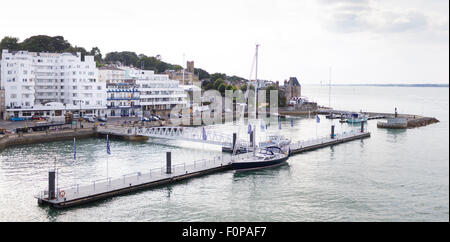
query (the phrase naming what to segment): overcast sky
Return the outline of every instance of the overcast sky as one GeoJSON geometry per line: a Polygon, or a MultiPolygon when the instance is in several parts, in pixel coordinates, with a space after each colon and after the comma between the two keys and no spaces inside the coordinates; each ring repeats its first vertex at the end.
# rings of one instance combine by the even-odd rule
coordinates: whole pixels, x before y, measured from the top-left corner
{"type": "Polygon", "coordinates": [[[260,43],[258,78],[284,81],[290,76],[297,76],[302,83],[313,83],[328,82],[330,65],[332,68],[332,83],[338,84],[353,83],[449,83],[449,0],[248,0],[188,0],[140,1],[136,0],[106,1],[89,0],[65,1],[56,0],[22,1],[2,1],[0,19],[0,37],[13,36],[22,40],[33,35],[43,34],[52,36],[62,35],[73,45],[82,46],[89,50],[94,46],[98,46],[104,56],[109,51],[132,51],[152,56],[160,54],[164,61],[181,65],[185,53],[185,60],[195,60],[195,65],[211,73],[217,72],[249,78],[255,43],[260,43]]]}

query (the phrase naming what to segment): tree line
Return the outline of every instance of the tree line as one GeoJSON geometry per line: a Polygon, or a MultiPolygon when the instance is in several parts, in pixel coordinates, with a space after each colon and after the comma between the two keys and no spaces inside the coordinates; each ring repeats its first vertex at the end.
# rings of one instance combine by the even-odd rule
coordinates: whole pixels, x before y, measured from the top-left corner
{"type": "MultiPolygon", "coordinates": [[[[85,55],[93,55],[98,67],[108,64],[114,64],[118,63],[129,66],[131,65],[144,70],[152,70],[156,73],[162,73],[168,70],[181,70],[182,66],[165,62],[156,57],[139,54],[129,51],[116,51],[107,53],[104,57],[98,47],[94,47],[89,51],[83,47],[75,46],[70,43],[62,36],[55,36],[39,35],[32,36],[20,42],[18,37],[5,36],[0,42],[0,50],[5,49],[12,51],[24,50],[32,52],[48,52],[57,53],[68,52],[73,53],[80,52],[83,60],[85,55]]],[[[194,68],[194,74],[198,75],[199,79],[202,83],[202,89],[207,90],[217,90],[224,95],[225,90],[236,90],[241,89],[244,93],[247,89],[247,84],[245,84],[247,80],[238,76],[228,76],[224,73],[215,73],[211,74],[200,68],[194,68]]],[[[1,50],[0,55],[1,58],[1,50]]]]}

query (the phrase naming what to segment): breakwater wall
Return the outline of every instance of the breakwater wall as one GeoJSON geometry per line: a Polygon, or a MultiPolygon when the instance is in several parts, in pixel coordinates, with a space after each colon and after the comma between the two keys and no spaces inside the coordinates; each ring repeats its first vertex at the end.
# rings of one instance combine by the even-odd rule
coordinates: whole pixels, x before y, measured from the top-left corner
{"type": "Polygon", "coordinates": [[[96,137],[97,133],[96,128],[85,128],[83,129],[78,129],[51,131],[50,130],[37,132],[27,133],[20,133],[12,134],[0,135],[0,149],[4,149],[4,148],[17,145],[32,144],[46,142],[50,142],[66,140],[70,140],[74,138],[85,138],[96,137]]]}

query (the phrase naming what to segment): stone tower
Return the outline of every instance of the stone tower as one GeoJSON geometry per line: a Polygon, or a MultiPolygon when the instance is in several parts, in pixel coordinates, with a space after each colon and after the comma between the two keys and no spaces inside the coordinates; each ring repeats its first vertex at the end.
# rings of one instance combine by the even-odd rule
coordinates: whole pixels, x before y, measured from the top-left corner
{"type": "Polygon", "coordinates": [[[187,61],[187,69],[186,67],[187,72],[194,73],[194,61],[187,61]]]}

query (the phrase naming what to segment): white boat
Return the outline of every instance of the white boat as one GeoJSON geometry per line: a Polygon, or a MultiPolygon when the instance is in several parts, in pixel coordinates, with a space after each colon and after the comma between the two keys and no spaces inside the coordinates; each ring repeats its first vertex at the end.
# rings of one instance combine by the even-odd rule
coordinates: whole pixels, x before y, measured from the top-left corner
{"type": "Polygon", "coordinates": [[[231,165],[233,169],[241,171],[252,170],[266,168],[274,167],[282,165],[287,161],[289,154],[284,153],[279,147],[272,146],[274,147],[267,147],[262,149],[258,149],[254,155],[250,155],[242,159],[237,160],[233,161],[231,165]]]}
{"type": "MultiPolygon", "coordinates": [[[[234,156],[237,152],[237,146],[234,147],[233,154],[233,160],[231,164],[232,168],[239,171],[246,170],[250,170],[266,168],[271,167],[278,166],[286,162],[289,156],[289,152],[282,151],[282,147],[286,148],[290,142],[285,138],[278,135],[270,136],[270,141],[266,143],[267,147],[257,149],[255,141],[256,133],[255,135],[256,127],[253,131],[253,142],[252,140],[253,147],[249,147],[248,151],[253,150],[253,152],[243,156],[234,156]]],[[[255,88],[256,92],[255,99],[255,105],[256,107],[257,87],[257,67],[258,45],[256,45],[256,49],[255,58],[256,62],[255,81],[256,83],[255,88]]],[[[248,94],[248,90],[251,88],[248,88],[245,96],[247,100],[248,94]]],[[[261,143],[259,147],[263,147],[261,143]]],[[[255,111],[255,117],[256,115],[256,109],[255,111]]]]}

